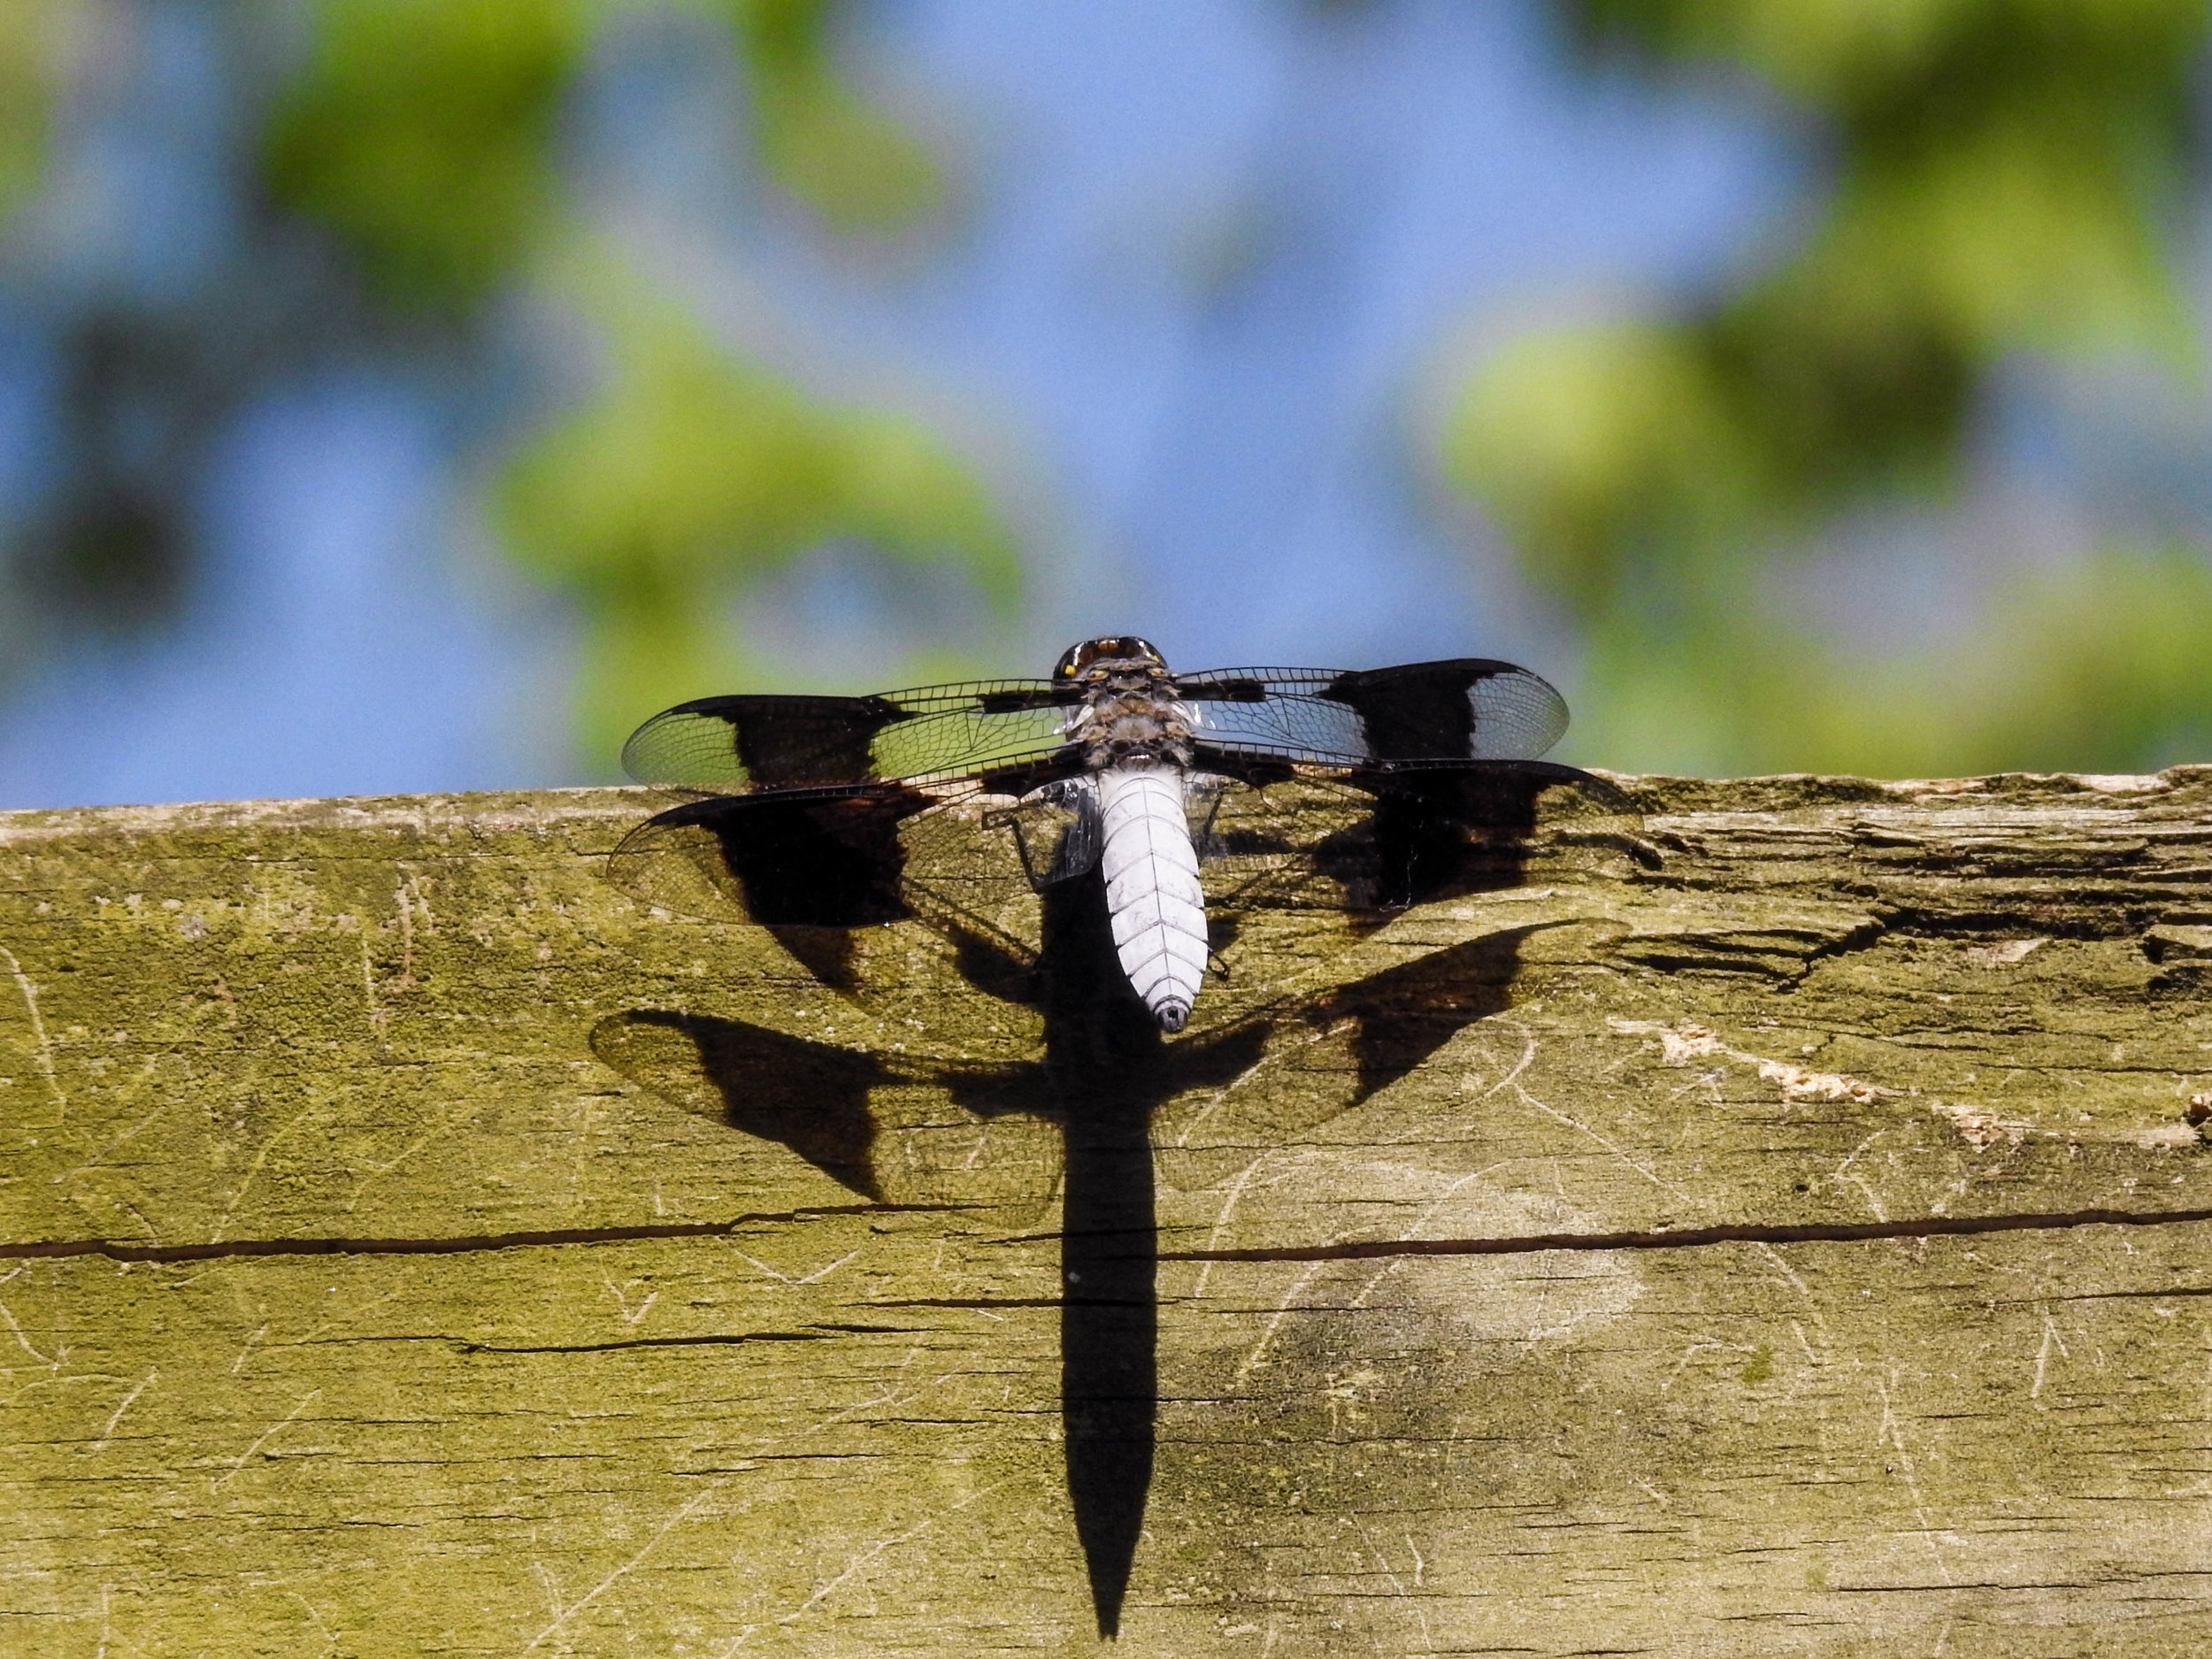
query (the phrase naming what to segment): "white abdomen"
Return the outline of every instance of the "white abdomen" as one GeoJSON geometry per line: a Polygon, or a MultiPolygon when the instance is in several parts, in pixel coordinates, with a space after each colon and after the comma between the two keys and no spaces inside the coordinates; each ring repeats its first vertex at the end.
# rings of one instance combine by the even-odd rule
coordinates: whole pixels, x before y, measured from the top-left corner
{"type": "Polygon", "coordinates": [[[1189,832],[1181,772],[1172,765],[1109,769],[1096,775],[1102,840],[1101,864],[1118,955],[1131,984],[1165,1031],[1182,1030],[1199,988],[1207,956],[1207,930],[1196,857],[1189,832]]]}

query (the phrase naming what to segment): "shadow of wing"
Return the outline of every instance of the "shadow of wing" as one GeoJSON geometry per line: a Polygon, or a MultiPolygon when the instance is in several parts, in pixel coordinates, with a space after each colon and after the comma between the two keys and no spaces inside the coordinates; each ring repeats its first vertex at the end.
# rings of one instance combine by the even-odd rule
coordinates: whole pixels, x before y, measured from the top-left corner
{"type": "Polygon", "coordinates": [[[1466,1026],[1509,1008],[1523,941],[1538,928],[1523,926],[1418,956],[1311,999],[1279,1005],[1247,1023],[1262,1038],[1247,1065],[1217,1083],[1194,1077],[1160,1114],[1155,1138],[1163,1172],[1176,1187],[1190,1191],[1212,1186],[1324,1122],[1351,1110],[1425,1062],[1466,1026]]]}
{"type": "Polygon", "coordinates": [[[1039,1067],[1019,1064],[927,1063],[810,1041],[738,1020],[665,1010],[636,1010],[603,1018],[590,1033],[591,1050],[608,1067],[662,1099],[744,1133],[781,1145],[861,1197],[879,1203],[1005,1209],[1017,1222],[1041,1211],[1056,1189],[1060,1169],[1059,1133],[1042,1114],[1050,1104],[1039,1067]]]}
{"type": "Polygon", "coordinates": [[[897,1022],[920,1011],[941,1012],[946,987],[965,987],[988,1001],[1017,1007],[1035,1000],[1039,903],[1014,834],[985,804],[994,799],[975,784],[955,784],[933,793],[900,784],[864,784],[686,801],[632,830],[609,858],[608,879],[625,895],[676,915],[761,926],[818,981],[897,1022]],[[941,936],[942,949],[921,942],[925,930],[941,936]]]}
{"type": "Polygon", "coordinates": [[[1571,767],[1534,760],[1469,760],[1338,768],[1261,762],[1201,747],[1201,765],[1214,773],[1194,815],[1210,911],[1229,918],[1263,909],[1342,911],[1354,931],[1370,929],[1411,906],[1509,888],[1525,880],[1531,859],[1571,821],[1633,819],[1632,803],[1610,782],[1571,767]]]}

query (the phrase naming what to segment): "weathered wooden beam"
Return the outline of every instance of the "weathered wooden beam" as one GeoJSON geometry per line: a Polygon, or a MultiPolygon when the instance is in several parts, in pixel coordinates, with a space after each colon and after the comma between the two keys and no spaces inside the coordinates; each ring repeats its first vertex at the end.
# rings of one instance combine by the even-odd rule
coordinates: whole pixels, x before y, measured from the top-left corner
{"type": "Polygon", "coordinates": [[[937,934],[901,926],[869,945],[908,962],[911,998],[887,1013],[840,1002],[767,933],[643,911],[602,882],[599,857],[648,807],[634,791],[6,814],[0,836],[0,1652],[30,1654],[964,1654],[1087,1646],[1108,1610],[1132,1653],[2185,1654],[2212,1643],[2212,1153],[2196,1125],[2212,1093],[2212,769],[2139,779],[1643,780],[1641,849],[1564,825],[1538,847],[1520,887],[1425,910],[1351,940],[1291,913],[1242,942],[1241,978],[1206,995],[1277,1009],[1236,1044],[1171,1052],[1149,1123],[1157,1253],[1063,1238],[1062,1190],[1091,1205],[1130,1142],[983,1063],[1023,1035],[1019,1007],[961,991],[937,934]],[[1063,1249],[1153,1296],[1062,1294],[1063,1249]],[[1126,1598],[1098,1582],[1117,1526],[1129,1532],[1126,1598]],[[1127,1430],[1146,1439],[1121,1462],[1061,1442],[1127,1430]]]}

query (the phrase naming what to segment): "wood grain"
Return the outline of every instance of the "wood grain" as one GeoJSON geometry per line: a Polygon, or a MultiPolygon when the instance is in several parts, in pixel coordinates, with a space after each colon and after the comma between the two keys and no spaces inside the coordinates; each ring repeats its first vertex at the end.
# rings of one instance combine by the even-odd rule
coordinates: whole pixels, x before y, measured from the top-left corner
{"type": "MultiPolygon", "coordinates": [[[[2139,779],[1627,780],[1646,811],[1633,843],[1570,819],[1545,829],[1520,887],[1422,910],[1361,938],[1297,912],[1258,919],[1208,1004],[1274,1011],[1211,1056],[1181,1059],[1151,1125],[1157,1181],[1157,1444],[1118,1645],[1133,1654],[2170,1655],[2212,1642],[2212,1151],[2195,1123],[2212,1096],[2212,769],[2139,779]]],[[[865,942],[906,968],[906,1000],[866,1011],[834,998],[769,933],[649,912],[605,886],[599,858],[650,803],[614,790],[0,815],[0,1652],[45,1655],[1056,1653],[1099,1644],[1064,1455],[1060,1171],[1075,1127],[1033,1095],[944,1082],[948,1056],[993,1065],[1035,1034],[1022,1010],[964,987],[938,934],[902,925],[865,942]],[[735,1046],[722,1088],[693,1066],[706,1031],[735,1046]]]]}

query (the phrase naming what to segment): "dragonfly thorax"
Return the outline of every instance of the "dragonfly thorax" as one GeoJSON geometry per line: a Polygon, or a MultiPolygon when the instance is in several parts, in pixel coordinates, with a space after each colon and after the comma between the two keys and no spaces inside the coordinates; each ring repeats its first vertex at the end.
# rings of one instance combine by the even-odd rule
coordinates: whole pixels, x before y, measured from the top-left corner
{"type": "Polygon", "coordinates": [[[1192,764],[1190,711],[1179,700],[1172,677],[1159,660],[1128,657],[1095,660],[1077,677],[1084,695],[1065,722],[1065,735],[1082,746],[1083,764],[1090,771],[1160,765],[1187,768],[1192,764]]]}

